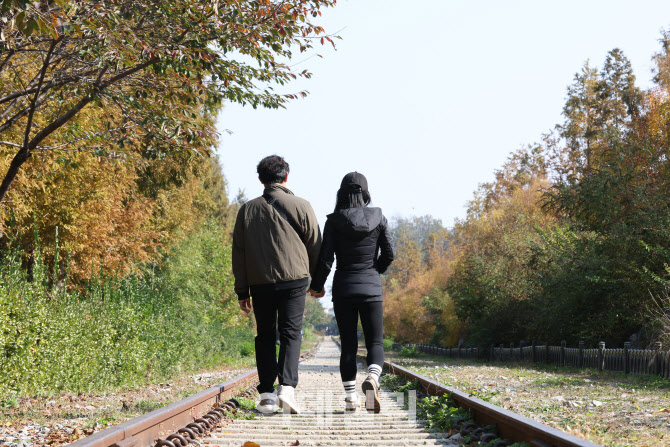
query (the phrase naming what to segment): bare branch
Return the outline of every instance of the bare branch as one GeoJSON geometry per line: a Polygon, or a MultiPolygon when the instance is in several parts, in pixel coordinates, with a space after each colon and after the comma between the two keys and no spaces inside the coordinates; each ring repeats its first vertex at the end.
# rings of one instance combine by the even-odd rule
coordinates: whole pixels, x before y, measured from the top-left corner
{"type": "Polygon", "coordinates": [[[11,57],[15,55],[15,50],[13,49],[11,49],[7,51],[7,55],[0,65],[0,73],[4,70],[6,65],[11,58],[11,57]]]}
{"type": "MultiPolygon", "coordinates": [[[[93,74],[97,72],[97,70],[91,70],[78,75],[74,75],[63,78],[57,81],[54,80],[44,83],[41,89],[42,91],[67,84],[73,82],[84,79],[85,77],[93,74]]],[[[37,91],[39,87],[35,86],[37,87],[27,88],[23,90],[15,92],[0,98],[0,104],[1,104],[16,98],[29,95],[37,91]]]]}
{"type": "Polygon", "coordinates": [[[62,35],[58,38],[53,40],[48,52],[44,60],[36,92],[31,103],[23,144],[25,150],[30,152],[29,142],[30,132],[37,102],[46,72],[50,62],[51,55],[56,47],[62,40],[62,35]]]}
{"type": "Polygon", "coordinates": [[[0,145],[1,144],[8,146],[20,148],[24,147],[20,144],[14,143],[6,141],[0,141],[0,145]]]}
{"type": "MultiPolygon", "coordinates": [[[[18,112],[12,117],[6,120],[0,127],[0,134],[6,130],[17,123],[20,119],[27,115],[29,111],[28,106],[18,112]]],[[[49,92],[44,92],[38,99],[37,106],[42,105],[46,100],[49,92]]]]}

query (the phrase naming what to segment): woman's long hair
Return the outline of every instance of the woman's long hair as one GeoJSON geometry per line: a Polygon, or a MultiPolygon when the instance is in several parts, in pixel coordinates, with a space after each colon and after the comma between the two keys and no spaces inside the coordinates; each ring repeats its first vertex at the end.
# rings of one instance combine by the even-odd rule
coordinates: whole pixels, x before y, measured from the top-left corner
{"type": "Polygon", "coordinates": [[[340,188],[337,193],[335,211],[338,211],[344,209],[366,207],[371,203],[371,196],[369,192],[361,189],[354,191],[348,188],[340,188]]]}

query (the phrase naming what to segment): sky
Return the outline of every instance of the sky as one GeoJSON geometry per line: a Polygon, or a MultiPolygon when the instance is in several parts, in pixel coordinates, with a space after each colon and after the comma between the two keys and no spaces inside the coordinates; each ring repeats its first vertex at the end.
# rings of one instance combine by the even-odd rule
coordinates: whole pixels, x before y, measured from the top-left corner
{"type": "Polygon", "coordinates": [[[560,121],[567,88],[587,60],[600,69],[608,51],[618,47],[630,59],[640,87],[652,87],[652,55],[660,49],[660,30],[670,27],[670,1],[637,0],[483,1],[463,0],[338,0],[336,8],[324,10],[321,25],[330,33],[338,33],[337,48],[317,45],[313,52],[295,55],[295,70],[309,69],[314,77],[283,88],[285,93],[309,90],[309,97],[291,102],[285,110],[260,110],[228,103],[219,116],[218,127],[221,137],[218,151],[232,198],[242,189],[250,199],[263,193],[254,168],[265,155],[279,154],[291,164],[288,186],[295,194],[310,201],[322,226],[334,206],[335,194],[345,173],[358,170],[367,177],[374,205],[382,208],[387,218],[432,215],[448,227],[465,216],[467,203],[479,183],[489,181],[511,152],[537,141],[560,121]]]}

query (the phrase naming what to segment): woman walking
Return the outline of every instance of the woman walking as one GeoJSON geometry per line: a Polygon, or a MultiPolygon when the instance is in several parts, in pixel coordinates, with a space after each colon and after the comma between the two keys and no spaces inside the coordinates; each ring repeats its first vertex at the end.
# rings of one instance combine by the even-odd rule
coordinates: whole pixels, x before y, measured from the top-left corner
{"type": "Polygon", "coordinates": [[[380,208],[368,207],[371,201],[366,178],[358,172],[352,172],[345,176],[337,193],[335,212],[327,216],[317,269],[310,287],[311,296],[320,297],[324,295],[324,284],[331,270],[334,259],[337,256],[337,266],[332,287],[333,305],[342,345],[340,363],[341,377],[346,394],[345,409],[352,412],[361,406],[356,389],[356,355],[358,347],[357,330],[359,315],[364,334],[367,353],[368,375],[361,387],[366,397],[366,409],[380,413],[379,379],[384,362],[382,292],[380,274],[385,272],[393,260],[394,254],[388,223],[380,208]]]}

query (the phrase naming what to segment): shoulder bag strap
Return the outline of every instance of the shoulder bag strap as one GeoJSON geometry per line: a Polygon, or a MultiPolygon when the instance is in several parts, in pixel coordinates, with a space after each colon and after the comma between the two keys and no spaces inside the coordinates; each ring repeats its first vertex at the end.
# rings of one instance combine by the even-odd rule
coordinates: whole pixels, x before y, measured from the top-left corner
{"type": "Polygon", "coordinates": [[[303,238],[301,234],[301,231],[296,222],[288,215],[283,207],[278,203],[276,199],[268,195],[264,194],[263,193],[263,197],[267,203],[273,207],[283,219],[287,221],[296,233],[299,236],[300,240],[304,242],[303,238]]]}

